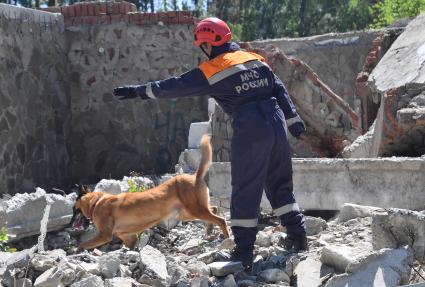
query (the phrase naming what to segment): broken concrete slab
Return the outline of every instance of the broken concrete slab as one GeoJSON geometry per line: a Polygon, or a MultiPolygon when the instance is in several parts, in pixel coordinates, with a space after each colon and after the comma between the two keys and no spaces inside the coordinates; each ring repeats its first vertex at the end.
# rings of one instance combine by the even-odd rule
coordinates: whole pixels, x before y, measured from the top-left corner
{"type": "Polygon", "coordinates": [[[398,286],[407,283],[410,275],[410,266],[413,261],[412,253],[407,248],[401,248],[397,249],[383,249],[373,253],[347,266],[347,273],[334,276],[326,283],[325,287],[361,286],[398,286]]]}
{"type": "Polygon", "coordinates": [[[150,245],[147,245],[140,250],[140,268],[145,271],[142,276],[138,281],[145,284],[157,284],[163,286],[167,286],[167,283],[170,279],[168,274],[165,256],[158,250],[150,245]]]}
{"type": "Polygon", "coordinates": [[[7,206],[6,210],[1,211],[0,217],[5,218],[7,223],[7,232],[11,241],[15,241],[28,236],[38,234],[40,230],[40,223],[47,203],[46,196],[49,196],[53,201],[50,211],[47,229],[49,231],[59,230],[65,227],[70,221],[72,217],[72,210],[76,197],[75,192],[64,197],[56,194],[45,194],[43,190],[40,189],[33,193],[29,193],[17,194],[10,199],[6,201],[7,206]]]}
{"type": "Polygon", "coordinates": [[[177,173],[192,173],[197,170],[198,167],[201,159],[201,154],[200,149],[185,149],[180,155],[178,160],[178,164],[176,165],[175,169],[177,173]]]}
{"type": "Polygon", "coordinates": [[[211,270],[211,274],[215,276],[227,276],[225,275],[236,273],[244,270],[244,268],[241,262],[215,262],[208,264],[208,266],[211,270]]]}
{"type": "Polygon", "coordinates": [[[314,235],[319,233],[326,229],[328,225],[327,226],[327,222],[324,219],[316,217],[307,216],[305,217],[306,231],[308,236],[314,235]]]}
{"type": "Polygon", "coordinates": [[[201,139],[204,134],[208,134],[211,133],[211,126],[210,122],[196,122],[190,124],[188,142],[188,148],[191,149],[196,149],[200,147],[200,145],[201,139]]]}
{"type": "Polygon", "coordinates": [[[341,272],[345,272],[348,265],[355,262],[364,256],[370,254],[373,250],[372,245],[368,243],[363,242],[359,242],[355,247],[348,246],[340,244],[331,244],[324,246],[322,250],[320,259],[322,263],[330,266],[341,272]]]}
{"type": "Polygon", "coordinates": [[[359,157],[364,158],[394,156],[407,156],[416,157],[425,154],[425,106],[422,101],[420,96],[425,93],[425,84],[411,84],[392,89],[381,94],[376,94],[377,103],[379,107],[375,121],[368,131],[364,136],[360,137],[351,145],[343,149],[343,157],[359,157]],[[416,87],[412,91],[412,86],[416,87]]]}
{"type": "Polygon", "coordinates": [[[372,218],[372,226],[373,244],[375,249],[388,248],[395,248],[399,246],[408,245],[413,248],[415,258],[420,261],[425,261],[425,214],[409,210],[391,208],[390,209],[374,212],[372,218]]]}
{"type": "MultiPolygon", "coordinates": [[[[368,205],[387,208],[395,207],[413,210],[423,210],[423,202],[417,199],[424,197],[425,178],[422,173],[425,168],[425,157],[421,158],[385,158],[363,159],[293,159],[293,179],[295,196],[301,208],[308,210],[339,210],[344,203],[349,202],[361,205],[368,205]]],[[[231,189],[231,170],[230,163],[222,162],[220,163],[213,163],[210,169],[210,175],[209,184],[211,195],[223,199],[230,199],[231,189]]]]}
{"type": "Polygon", "coordinates": [[[300,262],[295,269],[294,274],[295,272],[297,280],[296,282],[298,287],[302,287],[321,286],[323,279],[328,275],[336,271],[331,267],[324,264],[317,258],[313,256],[311,256],[300,262]]]}
{"type": "Polygon", "coordinates": [[[390,89],[406,85],[408,83],[425,83],[425,31],[423,28],[425,24],[425,13],[420,15],[408,24],[404,31],[397,39],[381,60],[373,71],[369,78],[369,82],[373,83],[379,91],[384,92],[390,89]]]}
{"type": "Polygon", "coordinates": [[[371,206],[359,205],[350,203],[346,203],[341,207],[340,212],[338,215],[338,222],[345,222],[351,219],[358,218],[367,217],[371,217],[374,211],[382,210],[382,208],[371,206]]]}

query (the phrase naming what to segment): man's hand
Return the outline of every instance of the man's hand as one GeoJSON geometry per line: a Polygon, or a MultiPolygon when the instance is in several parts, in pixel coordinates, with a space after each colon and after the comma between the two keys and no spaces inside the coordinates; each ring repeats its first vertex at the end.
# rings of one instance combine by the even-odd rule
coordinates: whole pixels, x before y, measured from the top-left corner
{"type": "Polygon", "coordinates": [[[121,87],[118,87],[114,88],[113,93],[119,100],[130,99],[138,97],[138,95],[135,87],[129,86],[125,86],[121,87]]]}
{"type": "Polygon", "coordinates": [[[305,126],[303,122],[297,122],[288,127],[288,128],[292,136],[298,139],[300,139],[301,136],[306,130],[305,126]]]}

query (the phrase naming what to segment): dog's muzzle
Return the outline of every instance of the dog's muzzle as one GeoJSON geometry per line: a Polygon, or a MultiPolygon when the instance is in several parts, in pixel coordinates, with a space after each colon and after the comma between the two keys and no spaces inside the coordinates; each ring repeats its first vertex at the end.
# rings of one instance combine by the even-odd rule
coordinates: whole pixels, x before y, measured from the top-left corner
{"type": "Polygon", "coordinates": [[[75,230],[84,230],[85,228],[84,229],[85,218],[80,210],[75,210],[74,208],[73,215],[73,216],[70,223],[71,224],[71,228],[75,230]]]}

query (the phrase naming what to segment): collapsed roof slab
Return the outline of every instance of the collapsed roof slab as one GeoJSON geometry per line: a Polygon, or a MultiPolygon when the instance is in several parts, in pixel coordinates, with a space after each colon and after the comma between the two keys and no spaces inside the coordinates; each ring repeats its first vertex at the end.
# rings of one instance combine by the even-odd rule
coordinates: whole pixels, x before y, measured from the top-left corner
{"type": "Polygon", "coordinates": [[[415,19],[409,23],[404,32],[400,35],[375,68],[369,78],[369,84],[373,86],[378,92],[383,93],[391,89],[403,86],[409,83],[425,83],[425,13],[420,15],[415,19]]]}
{"type": "MultiPolygon", "coordinates": [[[[423,200],[417,200],[425,198],[425,179],[424,175],[425,165],[425,157],[417,158],[397,158],[358,159],[293,159],[293,177],[295,197],[301,208],[307,210],[339,210],[347,202],[363,205],[367,205],[385,208],[393,207],[414,210],[425,210],[425,204],[423,200]]],[[[231,168],[228,162],[213,163],[209,172],[209,186],[212,196],[225,200],[230,198],[231,190],[231,168]]]]}
{"type": "Polygon", "coordinates": [[[371,89],[370,100],[379,106],[375,122],[366,135],[357,140],[343,151],[343,157],[350,157],[405,156],[420,156],[425,154],[425,28],[425,14],[421,14],[408,25],[405,30],[397,39],[378,64],[368,78],[368,85],[371,89]]]}

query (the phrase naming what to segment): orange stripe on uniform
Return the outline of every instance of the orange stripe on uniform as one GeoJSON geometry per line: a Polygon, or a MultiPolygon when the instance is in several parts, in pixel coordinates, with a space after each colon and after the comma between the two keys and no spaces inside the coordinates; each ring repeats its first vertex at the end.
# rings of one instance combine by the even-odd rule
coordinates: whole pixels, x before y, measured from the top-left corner
{"type": "Polygon", "coordinates": [[[261,56],[257,54],[252,52],[240,51],[233,51],[235,52],[230,52],[222,54],[218,56],[211,60],[204,62],[199,65],[199,68],[203,73],[208,80],[211,77],[215,74],[224,70],[232,66],[244,63],[250,61],[255,60],[259,60],[265,63],[265,59],[261,56]]]}

